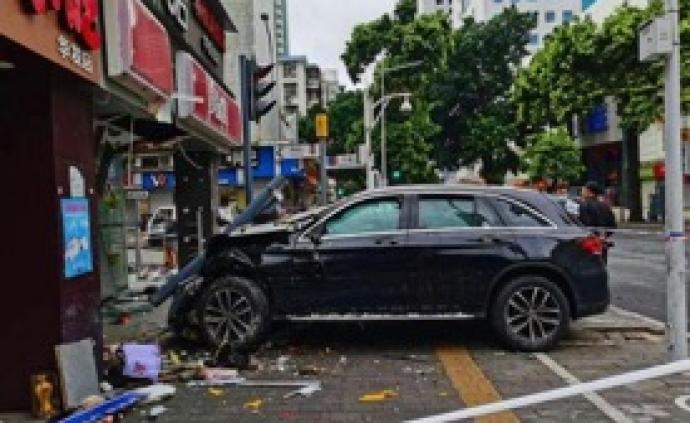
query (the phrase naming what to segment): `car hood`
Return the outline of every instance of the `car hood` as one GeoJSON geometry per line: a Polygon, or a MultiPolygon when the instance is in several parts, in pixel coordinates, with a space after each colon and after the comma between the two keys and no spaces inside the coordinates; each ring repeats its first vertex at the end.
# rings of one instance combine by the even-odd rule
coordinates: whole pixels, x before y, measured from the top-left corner
{"type": "Polygon", "coordinates": [[[238,227],[230,233],[230,237],[237,237],[276,233],[293,233],[311,224],[329,208],[326,207],[316,207],[309,210],[277,219],[276,221],[262,224],[249,224],[238,227]]]}

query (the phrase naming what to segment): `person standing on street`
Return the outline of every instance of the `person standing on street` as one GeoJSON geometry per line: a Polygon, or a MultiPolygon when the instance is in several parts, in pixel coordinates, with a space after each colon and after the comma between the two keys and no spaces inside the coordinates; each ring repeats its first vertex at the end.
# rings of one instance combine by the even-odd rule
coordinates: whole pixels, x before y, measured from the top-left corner
{"type": "Polygon", "coordinates": [[[579,215],[581,223],[585,226],[595,228],[600,228],[613,229],[617,226],[614,214],[610,206],[600,198],[603,192],[596,182],[590,181],[582,189],[582,198],[579,209],[579,215]]]}
{"type": "Polygon", "coordinates": [[[601,198],[603,192],[596,182],[590,181],[582,189],[582,199],[579,208],[579,217],[582,224],[587,227],[595,229],[595,234],[600,237],[603,244],[602,255],[602,259],[606,264],[608,260],[608,248],[614,245],[608,240],[612,234],[611,230],[616,228],[617,224],[612,210],[609,204],[601,198]]]}

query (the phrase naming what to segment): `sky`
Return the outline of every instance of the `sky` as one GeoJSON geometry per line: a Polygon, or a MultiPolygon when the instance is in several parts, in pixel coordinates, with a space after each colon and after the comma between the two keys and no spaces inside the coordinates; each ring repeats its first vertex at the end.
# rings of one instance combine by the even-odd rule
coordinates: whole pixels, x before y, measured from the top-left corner
{"type": "Polygon", "coordinates": [[[309,61],[317,64],[323,68],[338,68],[340,83],[348,87],[352,86],[340,57],[344,51],[346,42],[350,37],[351,32],[356,24],[372,20],[387,12],[391,13],[397,0],[288,0],[290,51],[291,55],[306,55],[309,61]]]}

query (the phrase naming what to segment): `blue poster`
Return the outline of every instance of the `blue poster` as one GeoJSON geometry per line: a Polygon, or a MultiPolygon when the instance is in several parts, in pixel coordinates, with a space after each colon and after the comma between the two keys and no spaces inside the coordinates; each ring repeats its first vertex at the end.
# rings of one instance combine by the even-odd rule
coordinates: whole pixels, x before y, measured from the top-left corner
{"type": "Polygon", "coordinates": [[[88,199],[83,198],[63,198],[61,201],[61,208],[63,227],[64,249],[64,274],[65,278],[73,278],[93,271],[93,259],[91,243],[89,207],[88,199]]]}

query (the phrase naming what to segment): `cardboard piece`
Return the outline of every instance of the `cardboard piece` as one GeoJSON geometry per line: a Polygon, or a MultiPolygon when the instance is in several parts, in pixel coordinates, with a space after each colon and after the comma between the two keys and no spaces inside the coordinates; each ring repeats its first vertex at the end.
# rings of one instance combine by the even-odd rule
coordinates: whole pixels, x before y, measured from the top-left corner
{"type": "Polygon", "coordinates": [[[158,379],[159,374],[161,370],[161,355],[159,346],[152,344],[124,344],[122,348],[125,362],[123,373],[127,377],[149,379],[154,381],[158,379]]]}
{"type": "Polygon", "coordinates": [[[90,339],[87,339],[77,342],[58,345],[55,348],[58,367],[63,405],[65,409],[73,409],[79,407],[82,401],[86,398],[92,395],[100,395],[99,384],[94,353],[94,341],[90,339]]]}

